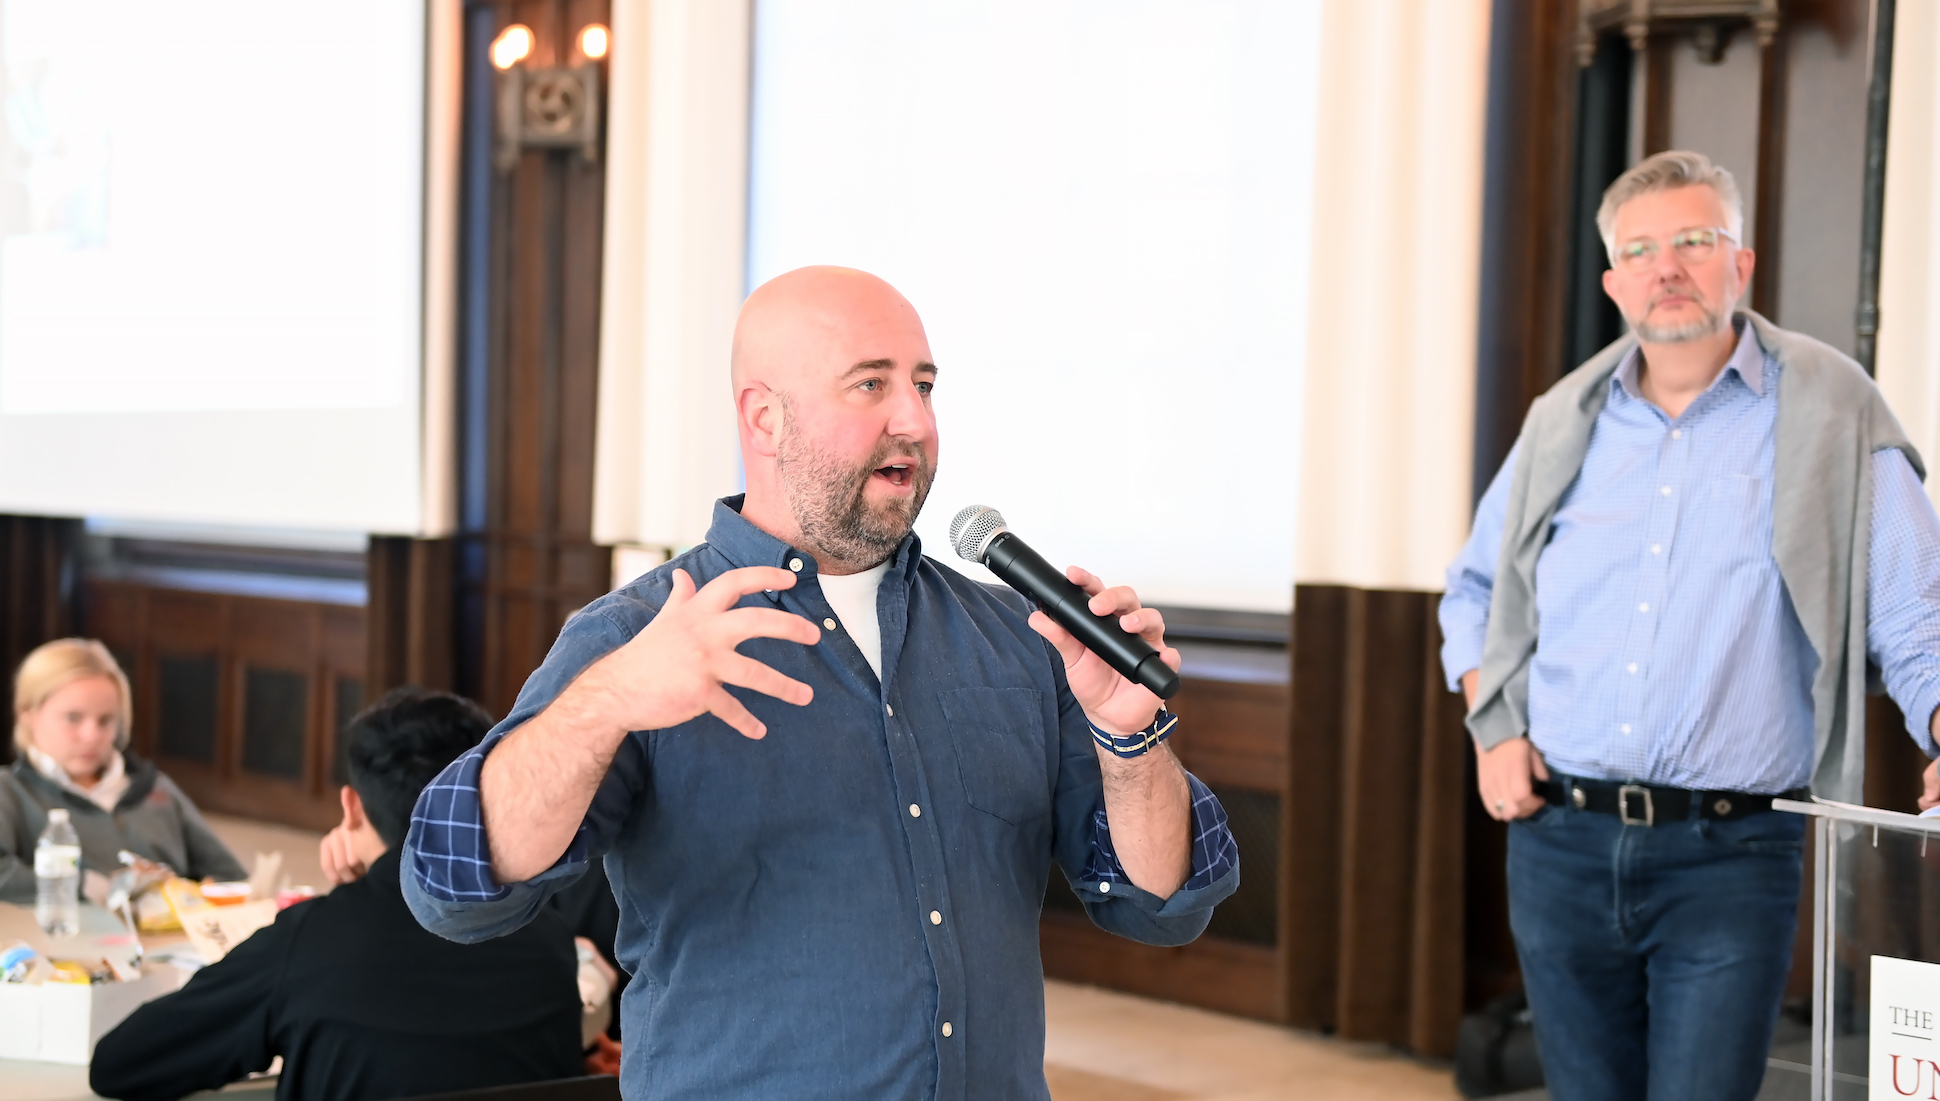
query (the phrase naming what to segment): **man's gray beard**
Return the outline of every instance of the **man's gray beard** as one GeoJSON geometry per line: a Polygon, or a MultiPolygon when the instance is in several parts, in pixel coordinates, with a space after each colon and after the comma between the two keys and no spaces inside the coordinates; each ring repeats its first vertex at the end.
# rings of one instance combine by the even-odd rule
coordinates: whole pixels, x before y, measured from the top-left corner
{"type": "Polygon", "coordinates": [[[1647,343],[1668,344],[1693,341],[1719,333],[1729,327],[1729,313],[1719,313],[1711,310],[1702,303],[1693,301],[1704,314],[1703,319],[1673,326],[1660,326],[1642,321],[1631,321],[1631,326],[1639,341],[1647,343]]]}
{"type": "Polygon", "coordinates": [[[780,487],[796,521],[802,545],[821,561],[838,563],[858,570],[870,568],[892,555],[914,525],[933,481],[934,471],[920,445],[883,441],[868,461],[852,467],[803,440],[785,412],[783,431],[776,450],[780,487]],[[914,492],[909,499],[888,501],[881,510],[871,510],[865,496],[869,478],[895,454],[907,452],[915,459],[910,471],[914,492]]]}

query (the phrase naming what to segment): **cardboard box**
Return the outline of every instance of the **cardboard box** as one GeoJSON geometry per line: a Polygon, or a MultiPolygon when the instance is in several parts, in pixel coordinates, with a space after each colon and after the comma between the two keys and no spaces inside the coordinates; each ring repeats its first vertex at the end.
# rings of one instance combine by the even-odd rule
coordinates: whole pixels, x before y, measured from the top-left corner
{"type": "Polygon", "coordinates": [[[0,983],[0,1059],[16,1059],[86,1065],[98,1040],[143,1004],[181,988],[188,974],[168,964],[148,964],[136,981],[92,984],[46,982],[36,985],[0,983]]]}

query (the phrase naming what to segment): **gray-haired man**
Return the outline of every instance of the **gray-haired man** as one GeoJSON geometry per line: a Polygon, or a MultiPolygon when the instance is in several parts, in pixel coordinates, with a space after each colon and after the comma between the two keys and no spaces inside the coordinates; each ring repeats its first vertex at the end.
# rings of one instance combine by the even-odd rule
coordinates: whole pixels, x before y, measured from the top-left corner
{"type": "MultiPolygon", "coordinates": [[[[1603,286],[1629,322],[1632,334],[1595,356],[1533,404],[1519,441],[1479,505],[1472,537],[1452,568],[1442,614],[1445,671],[1468,695],[1482,797],[1493,816],[1511,822],[1508,869],[1512,921],[1551,1093],[1561,1101],[1755,1097],[1790,961],[1801,873],[1802,819],[1769,810],[1773,795],[1816,793],[1856,801],[1861,780],[1867,665],[1877,666],[1929,757],[1940,690],[1940,519],[1920,488],[1921,462],[1870,380],[1853,361],[1825,345],[1737,309],[1755,264],[1742,239],[1742,206],[1732,177],[1697,153],[1665,152],[1636,165],[1608,189],[1597,219],[1612,261],[1603,286]]],[[[1940,802],[1940,782],[1929,768],[1925,803],[1940,802]]]]}

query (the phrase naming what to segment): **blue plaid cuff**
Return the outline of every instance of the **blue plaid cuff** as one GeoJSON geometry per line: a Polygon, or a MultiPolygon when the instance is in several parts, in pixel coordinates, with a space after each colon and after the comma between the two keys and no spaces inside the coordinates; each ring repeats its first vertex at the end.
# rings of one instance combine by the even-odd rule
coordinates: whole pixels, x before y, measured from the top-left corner
{"type": "MultiPolygon", "coordinates": [[[[1192,873],[1180,889],[1186,891],[1206,889],[1236,868],[1238,863],[1237,847],[1229,828],[1227,815],[1217,798],[1201,781],[1187,772],[1187,777],[1192,799],[1192,873]]],[[[1095,813],[1092,852],[1081,877],[1087,884],[1130,884],[1112,845],[1106,810],[1101,806],[1095,813]]]]}
{"type": "MultiPolygon", "coordinates": [[[[428,895],[445,902],[500,900],[509,893],[509,887],[497,884],[492,874],[489,849],[482,820],[479,783],[484,758],[498,739],[492,737],[448,765],[422,792],[414,808],[407,843],[415,857],[410,870],[428,895]]],[[[588,845],[586,826],[582,825],[571,844],[556,866],[584,861],[588,845]]]]}

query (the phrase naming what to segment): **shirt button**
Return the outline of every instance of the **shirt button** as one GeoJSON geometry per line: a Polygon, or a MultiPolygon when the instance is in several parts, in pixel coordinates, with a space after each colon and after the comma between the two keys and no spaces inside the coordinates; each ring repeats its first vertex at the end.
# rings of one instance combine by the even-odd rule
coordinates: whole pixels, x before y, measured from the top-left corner
{"type": "Polygon", "coordinates": [[[1620,729],[1621,733],[1626,734],[1631,733],[1631,725],[1626,723],[1621,725],[1620,729]]]}
{"type": "Polygon", "coordinates": [[[920,806],[913,803],[909,805],[909,813],[912,818],[920,818],[921,814],[920,806]]]}
{"type": "Polygon", "coordinates": [[[1670,434],[1673,439],[1681,439],[1681,429],[1673,429],[1670,434]]]}
{"type": "Polygon", "coordinates": [[[929,917],[932,925],[940,925],[942,922],[942,916],[939,911],[931,910],[929,917]]]}
{"type": "Polygon", "coordinates": [[[1638,667],[1637,663],[1633,662],[1628,664],[1627,669],[1629,673],[1634,674],[1638,671],[1638,667]]]}
{"type": "Polygon", "coordinates": [[[1661,545],[1657,544],[1653,544],[1650,549],[1652,554],[1655,555],[1661,554],[1661,545]]]}
{"type": "Polygon", "coordinates": [[[953,1032],[953,1028],[951,1023],[946,1021],[941,1026],[941,1033],[945,1038],[952,1036],[953,1032]]]}
{"type": "Polygon", "coordinates": [[[836,621],[832,618],[825,618],[824,623],[825,629],[832,631],[836,629],[837,625],[836,621]]]}
{"type": "Polygon", "coordinates": [[[1640,613],[1647,613],[1649,610],[1649,604],[1646,602],[1639,604],[1638,609],[1640,613]]]}
{"type": "Polygon", "coordinates": [[[802,561],[798,558],[791,558],[788,564],[790,569],[795,572],[800,572],[803,567],[802,561]]]}
{"type": "Polygon", "coordinates": [[[886,712],[889,717],[893,717],[894,715],[893,706],[886,705],[886,712]]]}
{"type": "Polygon", "coordinates": [[[1672,492],[1672,487],[1668,486],[1661,487],[1660,493],[1665,496],[1670,496],[1672,492]]]}
{"type": "Polygon", "coordinates": [[[1098,886],[1098,890],[1102,893],[1109,893],[1111,889],[1111,884],[1108,882],[1101,882],[1098,886]]]}

